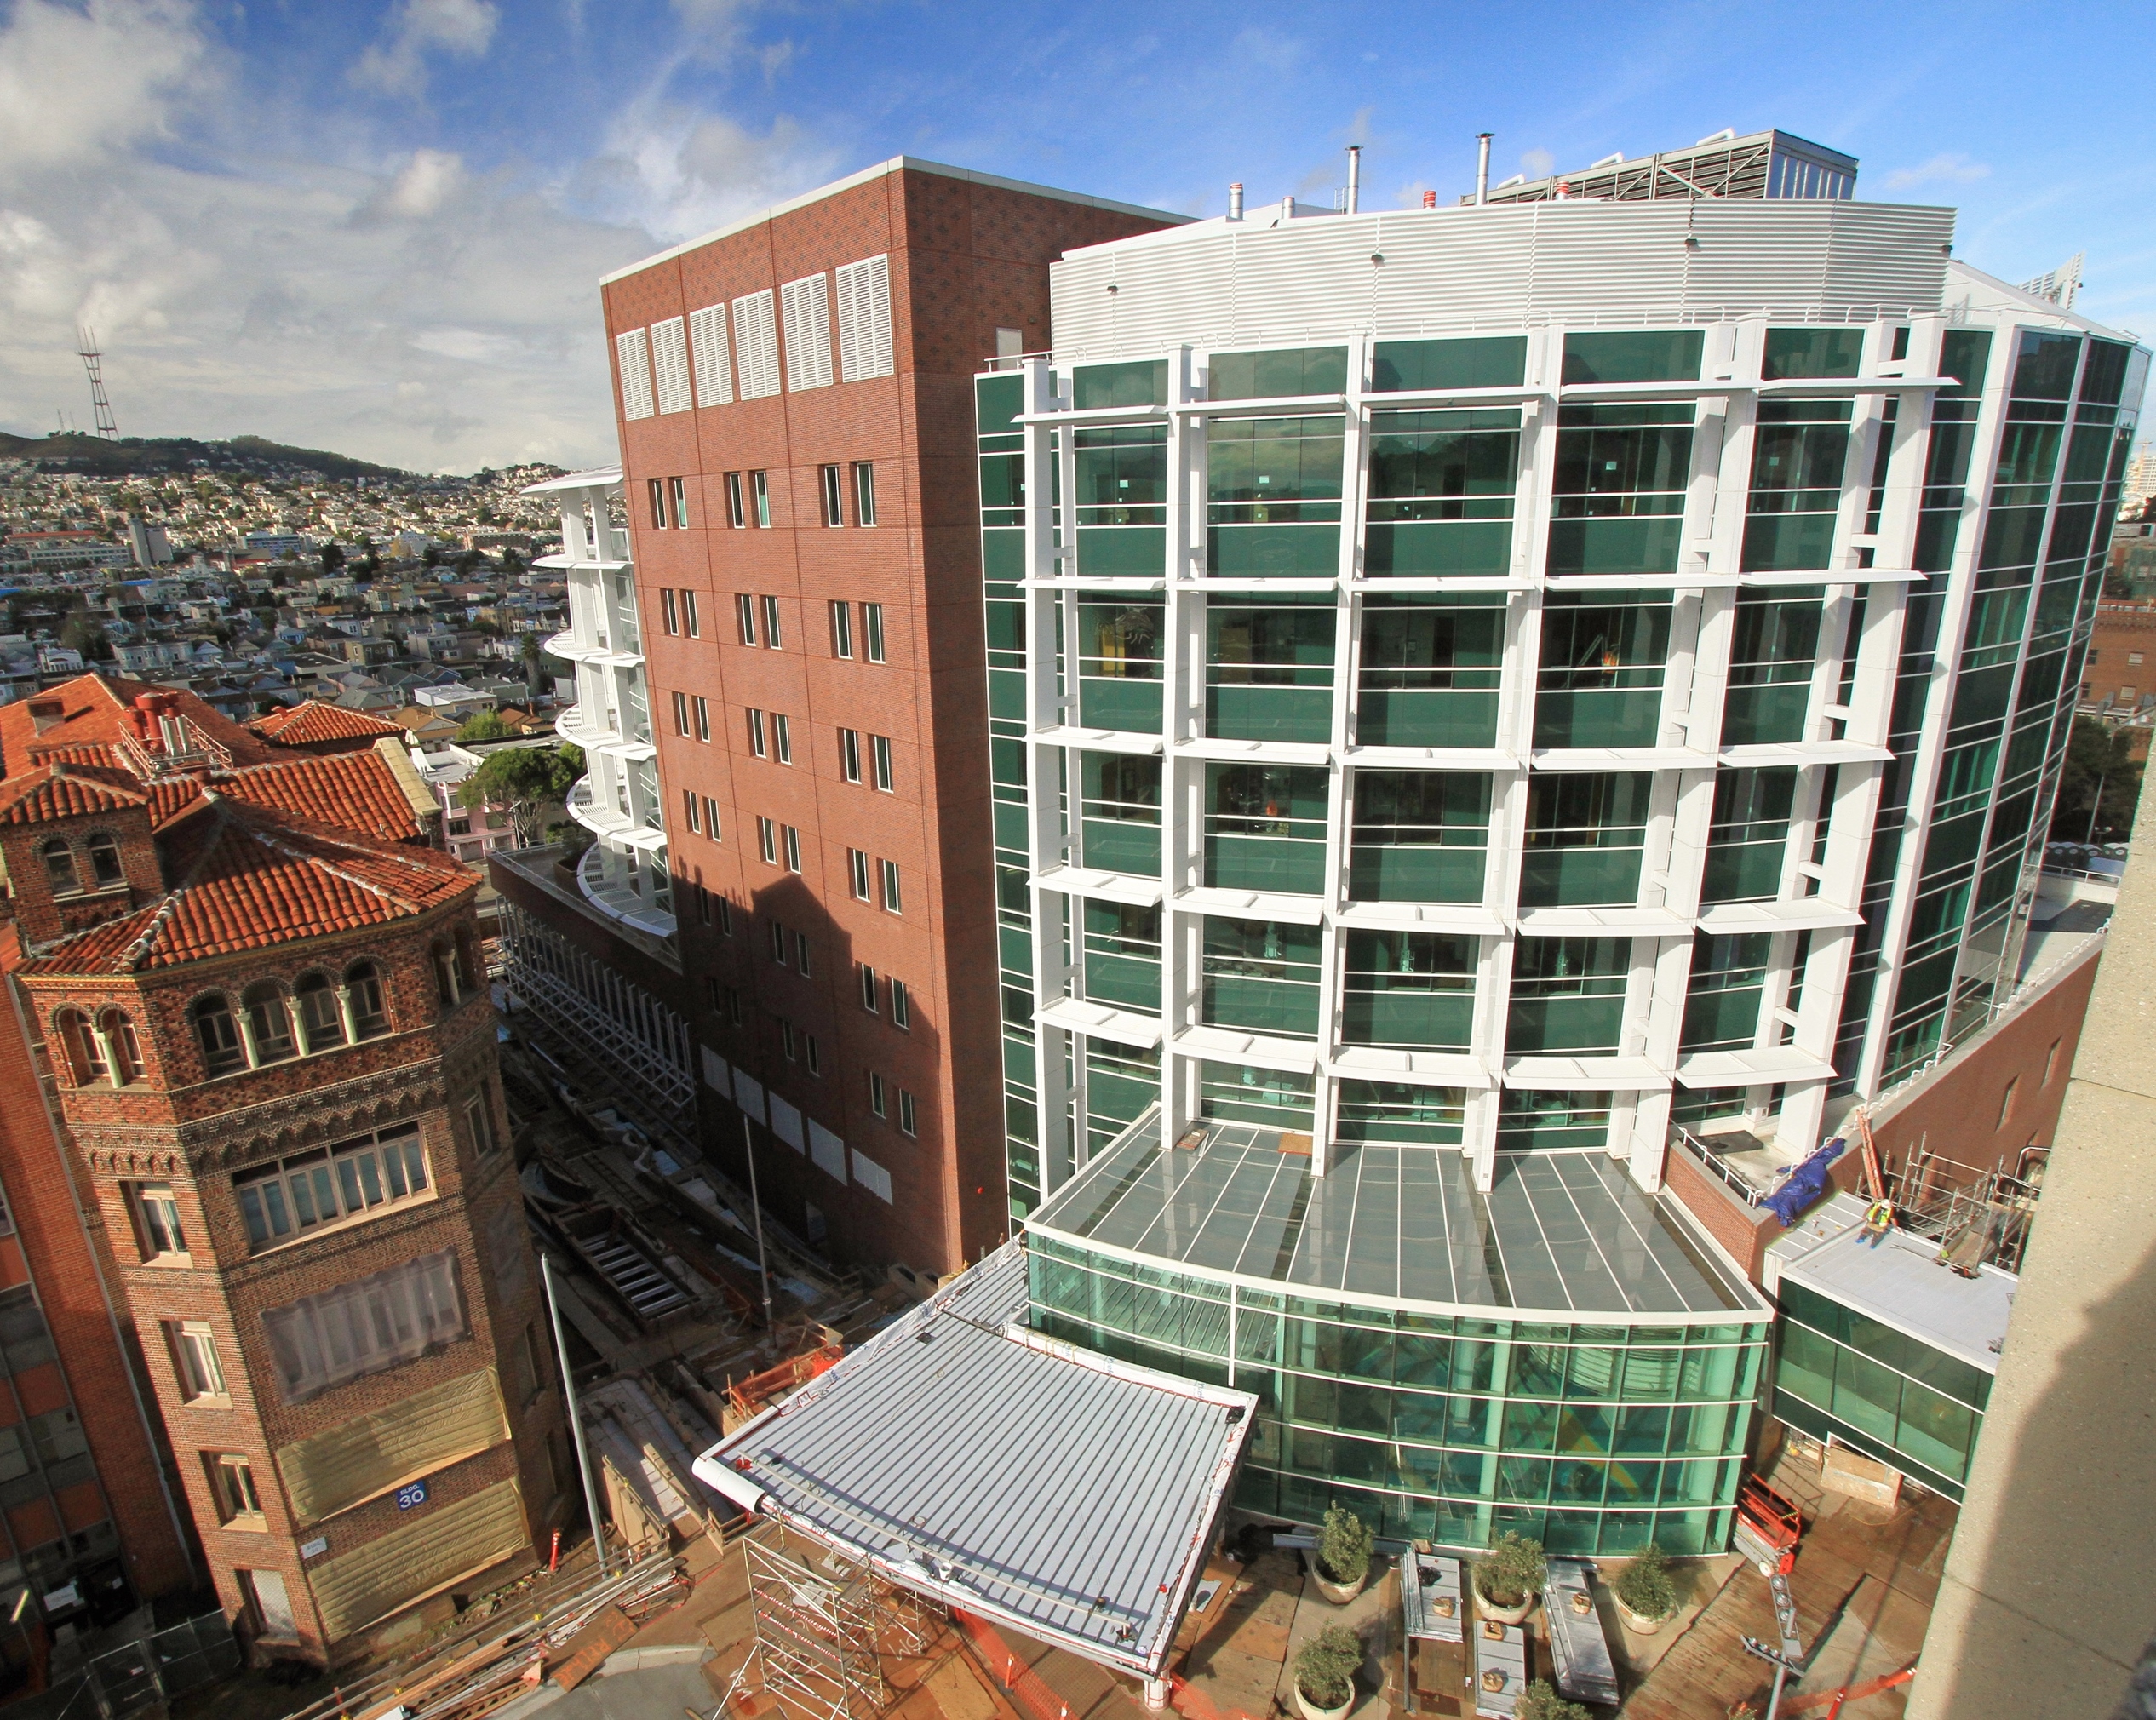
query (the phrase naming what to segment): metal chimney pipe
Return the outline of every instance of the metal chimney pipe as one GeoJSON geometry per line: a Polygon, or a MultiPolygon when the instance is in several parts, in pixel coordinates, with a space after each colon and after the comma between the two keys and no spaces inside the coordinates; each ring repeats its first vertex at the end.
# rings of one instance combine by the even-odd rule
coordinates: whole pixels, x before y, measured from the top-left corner
{"type": "Polygon", "coordinates": [[[1244,216],[1244,186],[1242,181],[1232,182],[1229,189],[1228,219],[1240,221],[1244,216]]]}
{"type": "Polygon", "coordinates": [[[1484,132],[1478,135],[1478,163],[1477,181],[1476,204],[1480,207],[1487,204],[1490,150],[1494,133],[1484,132]]]}
{"type": "Polygon", "coordinates": [[[1348,146],[1348,175],[1346,192],[1346,212],[1351,214],[1358,212],[1361,145],[1348,146]]]}

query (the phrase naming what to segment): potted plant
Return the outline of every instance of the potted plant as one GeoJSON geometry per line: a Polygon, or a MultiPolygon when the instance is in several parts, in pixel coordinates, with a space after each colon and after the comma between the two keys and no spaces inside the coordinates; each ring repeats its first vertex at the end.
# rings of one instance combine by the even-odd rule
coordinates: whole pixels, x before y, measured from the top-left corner
{"type": "Polygon", "coordinates": [[[1320,1592],[1335,1605],[1345,1605],[1366,1586],[1374,1539],[1369,1526],[1348,1508],[1335,1504],[1326,1511],[1312,1570],[1320,1592]]]}
{"type": "Polygon", "coordinates": [[[1540,1595],[1546,1574],[1542,1544],[1508,1531],[1497,1540],[1488,1555],[1473,1562],[1473,1585],[1479,1608],[1483,1617],[1511,1625],[1523,1622],[1540,1595]]]}
{"type": "Polygon", "coordinates": [[[1653,1635],[1676,1614],[1679,1601],[1664,1552],[1651,1540],[1617,1577],[1612,1587],[1620,1614],[1627,1628],[1639,1635],[1653,1635]]]}
{"type": "Polygon", "coordinates": [[[1514,1709],[1514,1720],[1592,1720],[1590,1711],[1582,1706],[1563,1698],[1548,1682],[1538,1679],[1531,1682],[1520,1697],[1514,1709]]]}
{"type": "Polygon", "coordinates": [[[1296,1704],[1307,1720],[1343,1720],[1355,1700],[1354,1677],[1363,1659],[1362,1643],[1355,1631],[1345,1625],[1333,1624],[1304,1643],[1294,1658],[1296,1704]]]}

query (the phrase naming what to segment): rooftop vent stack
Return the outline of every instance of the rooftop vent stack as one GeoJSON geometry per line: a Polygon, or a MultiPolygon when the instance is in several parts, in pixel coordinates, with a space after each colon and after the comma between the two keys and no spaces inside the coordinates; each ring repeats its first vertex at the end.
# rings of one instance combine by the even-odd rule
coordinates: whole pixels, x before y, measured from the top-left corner
{"type": "Polygon", "coordinates": [[[1241,221],[1244,215],[1244,186],[1242,181],[1232,182],[1229,189],[1228,218],[1232,221],[1241,221]]]}
{"type": "Polygon", "coordinates": [[[1476,203],[1477,206],[1486,206],[1488,181],[1490,150],[1494,134],[1484,132],[1478,135],[1478,163],[1477,181],[1476,203]]]}
{"type": "Polygon", "coordinates": [[[1433,189],[1425,190],[1422,195],[1422,207],[1425,209],[1435,209],[1437,205],[1437,192],[1433,189]]]}
{"type": "Polygon", "coordinates": [[[1352,214],[1358,213],[1361,145],[1348,146],[1348,174],[1346,192],[1346,213],[1352,214]]]}

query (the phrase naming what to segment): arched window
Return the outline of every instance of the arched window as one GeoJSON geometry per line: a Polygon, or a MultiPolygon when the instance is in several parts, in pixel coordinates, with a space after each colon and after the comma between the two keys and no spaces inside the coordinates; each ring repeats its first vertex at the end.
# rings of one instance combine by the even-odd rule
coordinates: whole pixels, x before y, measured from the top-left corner
{"type": "Polygon", "coordinates": [[[235,1018],[225,996],[215,995],[200,999],[191,1006],[190,1013],[209,1075],[215,1077],[245,1068],[246,1058],[235,1018]]]}
{"type": "Polygon", "coordinates": [[[143,1065],[138,1037],[132,1020],[125,1012],[116,1008],[105,1010],[98,1020],[110,1056],[114,1085],[129,1086],[142,1079],[143,1065]]]}
{"type": "Polygon", "coordinates": [[[73,1084],[79,1087],[107,1079],[109,1071],[103,1052],[91,1028],[89,1018],[81,1011],[71,1009],[61,1012],[55,1023],[62,1052],[73,1084]]]}
{"type": "Polygon", "coordinates": [[[354,963],[347,972],[345,983],[349,995],[353,1023],[358,1038],[364,1040],[388,1034],[391,1029],[379,965],[370,959],[354,963]]]}
{"type": "Polygon", "coordinates": [[[438,940],[432,945],[431,956],[439,1000],[444,1007],[454,1006],[462,996],[458,982],[458,966],[450,945],[446,941],[438,940]]]}
{"type": "Polygon", "coordinates": [[[65,839],[54,838],[45,843],[41,851],[50,888],[57,894],[78,893],[81,886],[73,852],[65,839]]]}
{"type": "Polygon", "coordinates": [[[303,976],[295,988],[295,995],[307,1052],[317,1053],[346,1044],[346,1031],[335,989],[327,975],[318,972],[303,976]]]}
{"type": "Polygon", "coordinates": [[[87,847],[95,886],[100,889],[118,886],[125,880],[118,841],[111,834],[100,832],[89,837],[87,847]]]}
{"type": "Polygon", "coordinates": [[[242,1001],[253,1036],[255,1061],[259,1066],[287,1059],[296,1054],[291,1021],[284,995],[274,981],[260,981],[245,990],[242,1001]]]}

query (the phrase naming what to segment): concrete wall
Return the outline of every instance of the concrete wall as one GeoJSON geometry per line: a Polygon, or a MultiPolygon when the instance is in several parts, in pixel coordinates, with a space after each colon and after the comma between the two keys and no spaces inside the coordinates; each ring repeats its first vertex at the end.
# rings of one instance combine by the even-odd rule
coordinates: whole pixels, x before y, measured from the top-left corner
{"type": "Polygon", "coordinates": [[[2148,1174],[2149,1143],[2156,1138],[2156,880],[2142,863],[2130,866],[2072,1075],[1998,1377],[1907,1712],[1912,1720],[2079,1720],[2111,1712],[2156,1631],[2156,1591],[2147,1573],[2150,1525],[2156,1521],[2156,1182],[2148,1174]]]}

